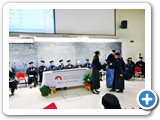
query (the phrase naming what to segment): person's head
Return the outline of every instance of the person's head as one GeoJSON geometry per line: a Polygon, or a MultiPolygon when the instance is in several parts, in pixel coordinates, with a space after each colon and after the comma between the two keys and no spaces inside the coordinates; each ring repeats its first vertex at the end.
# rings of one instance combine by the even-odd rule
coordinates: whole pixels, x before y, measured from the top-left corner
{"type": "Polygon", "coordinates": [[[77,65],[80,65],[82,63],[79,61],[77,61],[77,65]]]}
{"type": "Polygon", "coordinates": [[[100,52],[98,51],[93,52],[95,53],[95,56],[100,57],[100,52]]]}
{"type": "Polygon", "coordinates": [[[43,60],[41,60],[41,66],[44,66],[45,65],[45,61],[43,60]]]}
{"type": "Polygon", "coordinates": [[[71,64],[71,60],[67,60],[67,63],[70,64],[71,64]]]}
{"type": "Polygon", "coordinates": [[[114,50],[112,50],[112,54],[115,55],[116,51],[114,50]]]}
{"type": "Polygon", "coordinates": [[[127,59],[131,62],[132,61],[132,57],[130,57],[127,59]]]}
{"type": "Polygon", "coordinates": [[[116,52],[115,55],[115,59],[121,58],[120,57],[120,53],[116,52]]]}
{"type": "Polygon", "coordinates": [[[86,62],[89,63],[89,59],[86,59],[86,62]]]}
{"type": "Polygon", "coordinates": [[[115,95],[108,93],[106,94],[102,97],[102,105],[103,105],[105,109],[121,109],[121,107],[118,99],[115,95]]]}
{"type": "Polygon", "coordinates": [[[143,57],[139,57],[139,61],[142,61],[143,59],[143,57]]]}
{"type": "Polygon", "coordinates": [[[129,58],[128,60],[127,58],[127,64],[131,63],[130,62],[129,58]]]}
{"type": "Polygon", "coordinates": [[[50,62],[50,65],[54,65],[54,61],[52,59],[50,62]]]}
{"type": "Polygon", "coordinates": [[[63,64],[63,59],[62,59],[58,61],[61,63],[59,64],[63,64]]]}
{"type": "Polygon", "coordinates": [[[33,62],[29,62],[30,67],[33,67],[34,65],[34,63],[33,62]]]}

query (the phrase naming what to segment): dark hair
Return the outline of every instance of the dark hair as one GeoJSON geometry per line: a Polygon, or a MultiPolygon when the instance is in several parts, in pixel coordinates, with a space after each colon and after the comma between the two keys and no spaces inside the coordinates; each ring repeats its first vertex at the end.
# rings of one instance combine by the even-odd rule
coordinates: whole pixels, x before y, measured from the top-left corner
{"type": "Polygon", "coordinates": [[[115,95],[108,93],[106,94],[102,97],[102,105],[103,105],[105,109],[121,109],[121,107],[118,99],[115,95]]]}

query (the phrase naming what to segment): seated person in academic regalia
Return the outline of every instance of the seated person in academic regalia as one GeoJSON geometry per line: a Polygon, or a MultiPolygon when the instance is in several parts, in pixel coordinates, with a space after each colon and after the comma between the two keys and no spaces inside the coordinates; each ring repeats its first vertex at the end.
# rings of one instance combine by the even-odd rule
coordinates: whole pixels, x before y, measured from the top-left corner
{"type": "Polygon", "coordinates": [[[59,59],[60,65],[58,66],[58,70],[62,70],[66,68],[65,67],[63,63],[63,62],[62,58],[60,61],[59,59]]]}
{"type": "Polygon", "coordinates": [[[81,61],[77,61],[77,63],[75,67],[76,68],[82,68],[83,67],[80,62],[81,61]]]}
{"type": "Polygon", "coordinates": [[[91,64],[89,63],[89,59],[86,59],[86,63],[84,65],[85,68],[91,68],[91,64]]]}
{"type": "Polygon", "coordinates": [[[67,60],[67,64],[68,63],[65,67],[67,69],[73,69],[75,67],[71,64],[71,60],[67,60]]]}
{"type": "Polygon", "coordinates": [[[134,72],[135,64],[132,60],[132,57],[129,57],[128,59],[130,63],[132,71],[132,75],[134,75],[134,72]]]}
{"type": "Polygon", "coordinates": [[[42,83],[43,76],[43,72],[46,71],[47,71],[47,67],[45,65],[45,61],[43,60],[41,60],[41,64],[39,68],[39,72],[40,78],[39,82],[42,83]]]}
{"type": "Polygon", "coordinates": [[[139,61],[137,62],[135,66],[139,66],[140,67],[142,71],[142,75],[146,76],[145,75],[145,63],[146,62],[142,61],[143,57],[139,57],[139,61]]]}
{"type": "Polygon", "coordinates": [[[133,74],[132,71],[133,70],[130,60],[127,59],[127,62],[125,66],[126,66],[125,75],[125,80],[127,80],[131,79],[133,74]]]}
{"type": "Polygon", "coordinates": [[[35,68],[33,62],[29,62],[29,66],[30,65],[28,69],[27,68],[26,73],[28,76],[28,84],[31,89],[32,87],[32,82],[34,82],[34,87],[36,87],[38,77],[38,73],[37,75],[38,71],[36,67],[35,68]]]}
{"type": "Polygon", "coordinates": [[[11,95],[15,95],[14,94],[15,89],[17,89],[17,85],[18,83],[15,79],[15,71],[10,65],[9,63],[9,87],[11,90],[11,95]]]}
{"type": "Polygon", "coordinates": [[[57,70],[57,68],[54,64],[54,61],[52,59],[50,62],[50,68],[49,66],[48,71],[52,71],[57,70]]]}

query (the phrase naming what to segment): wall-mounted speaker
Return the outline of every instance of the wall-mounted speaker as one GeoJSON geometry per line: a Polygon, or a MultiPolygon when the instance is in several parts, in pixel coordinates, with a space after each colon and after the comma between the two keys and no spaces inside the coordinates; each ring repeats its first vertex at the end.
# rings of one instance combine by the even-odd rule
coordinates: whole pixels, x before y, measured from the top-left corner
{"type": "Polygon", "coordinates": [[[127,29],[127,22],[128,21],[125,20],[121,21],[121,23],[120,28],[123,29],[127,29]]]}

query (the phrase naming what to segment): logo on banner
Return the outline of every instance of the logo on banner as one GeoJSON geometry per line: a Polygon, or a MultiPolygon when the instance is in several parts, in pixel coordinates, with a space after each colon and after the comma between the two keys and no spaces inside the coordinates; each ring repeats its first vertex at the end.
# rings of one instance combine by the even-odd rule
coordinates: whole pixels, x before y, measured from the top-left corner
{"type": "Polygon", "coordinates": [[[56,75],[55,80],[62,80],[62,77],[61,76],[57,76],[56,75]]]}

